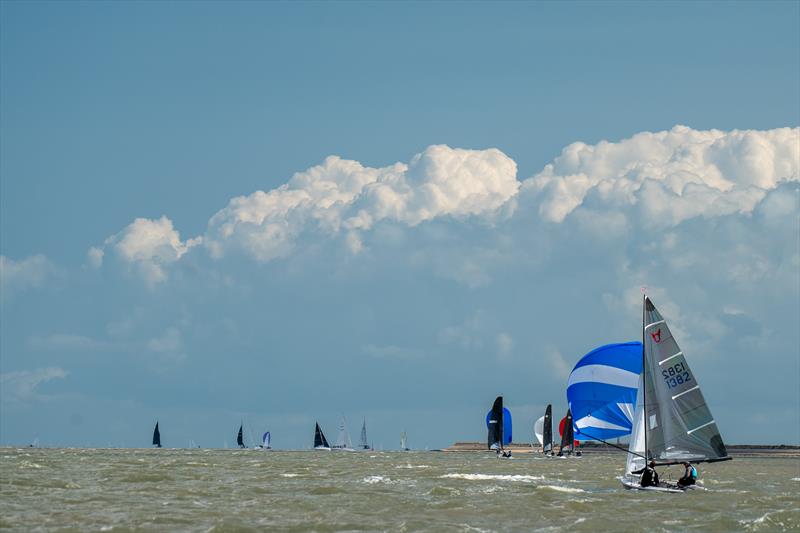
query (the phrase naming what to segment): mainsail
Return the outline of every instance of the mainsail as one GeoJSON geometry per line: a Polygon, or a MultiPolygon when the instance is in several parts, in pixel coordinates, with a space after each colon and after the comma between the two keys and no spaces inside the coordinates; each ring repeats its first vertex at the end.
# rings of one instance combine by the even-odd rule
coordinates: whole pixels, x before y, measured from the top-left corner
{"type": "Polygon", "coordinates": [[[162,447],[158,420],[157,422],[154,429],[152,440],[152,445],[156,446],[156,447],[160,448],[162,447]]]}
{"type": "Polygon", "coordinates": [[[503,449],[503,400],[502,396],[498,396],[495,400],[491,410],[488,425],[488,445],[489,449],[503,449]]]}
{"type": "Polygon", "coordinates": [[[346,428],[346,421],[343,414],[340,421],[339,432],[337,438],[336,444],[331,449],[352,450],[352,442],[349,434],[346,428]]]}
{"type": "Polygon", "coordinates": [[[316,423],[314,441],[314,448],[331,448],[321,429],[318,423],[316,423]]]}
{"type": "Polygon", "coordinates": [[[645,296],[643,312],[643,369],[641,374],[627,467],[627,473],[640,469],[644,465],[645,457],[667,464],[684,461],[697,462],[707,462],[730,459],[712,414],[706,403],[696,378],[662,316],[657,310],[649,298],[645,296]]]}
{"type": "Polygon", "coordinates": [[[246,448],[246,447],[243,440],[243,424],[241,424],[237,435],[237,443],[240,448],[246,448]]]}
{"type": "Polygon", "coordinates": [[[561,423],[562,431],[562,436],[560,446],[559,454],[563,454],[565,452],[572,453],[574,446],[574,439],[573,418],[570,410],[568,409],[567,413],[564,419],[563,418],[561,423]]]}
{"type": "Polygon", "coordinates": [[[543,426],[543,439],[542,437],[543,445],[543,453],[547,453],[552,452],[553,446],[552,419],[552,408],[551,404],[548,404],[544,417],[543,426]]]}
{"type": "Polygon", "coordinates": [[[359,448],[365,450],[371,449],[368,443],[367,438],[365,418],[364,417],[362,424],[359,448]]]}
{"type": "Polygon", "coordinates": [[[409,449],[407,446],[407,436],[405,431],[404,430],[401,434],[400,443],[400,449],[403,451],[408,451],[409,449]]]}
{"type": "Polygon", "coordinates": [[[630,434],[642,364],[641,352],[642,344],[638,342],[629,342],[605,345],[594,350],[583,356],[575,366],[569,377],[567,389],[567,397],[574,420],[575,436],[578,441],[593,440],[606,440],[630,434]]]}
{"type": "Polygon", "coordinates": [[[271,435],[269,431],[268,431],[263,434],[262,441],[262,447],[265,448],[270,448],[271,439],[271,435]]]}

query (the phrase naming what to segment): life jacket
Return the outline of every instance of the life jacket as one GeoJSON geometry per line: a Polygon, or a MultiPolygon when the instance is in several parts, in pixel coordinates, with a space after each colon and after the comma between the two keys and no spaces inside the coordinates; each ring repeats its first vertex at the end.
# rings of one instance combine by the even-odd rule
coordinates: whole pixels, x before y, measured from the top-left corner
{"type": "Polygon", "coordinates": [[[698,475],[696,468],[693,466],[691,466],[691,471],[690,469],[689,475],[691,478],[696,480],[698,475]]]}

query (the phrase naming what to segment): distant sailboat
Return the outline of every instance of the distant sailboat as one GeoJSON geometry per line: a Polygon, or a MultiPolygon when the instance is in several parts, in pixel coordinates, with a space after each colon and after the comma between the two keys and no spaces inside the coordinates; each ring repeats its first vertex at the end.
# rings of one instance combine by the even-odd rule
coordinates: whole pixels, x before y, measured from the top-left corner
{"type": "Polygon", "coordinates": [[[238,431],[237,438],[237,445],[243,449],[247,447],[244,443],[243,438],[243,424],[240,424],[240,427],[238,431]]]}
{"type": "Polygon", "coordinates": [[[400,441],[400,447],[401,451],[410,451],[410,449],[407,444],[407,436],[405,431],[404,430],[401,434],[400,441]]]}
{"type": "Polygon", "coordinates": [[[362,424],[359,447],[358,449],[363,450],[371,450],[372,448],[368,443],[367,438],[365,418],[364,417],[362,424]]]}
{"type": "Polygon", "coordinates": [[[268,431],[263,434],[262,439],[262,443],[256,447],[260,449],[271,450],[271,435],[269,431],[268,431]]]}
{"type": "Polygon", "coordinates": [[[352,441],[351,441],[349,433],[346,428],[346,421],[344,415],[342,415],[340,422],[338,434],[336,444],[330,448],[336,451],[355,451],[352,446],[352,441]]]}
{"type": "Polygon", "coordinates": [[[534,426],[534,433],[538,441],[542,448],[542,453],[548,455],[552,455],[553,451],[552,432],[552,406],[548,404],[545,414],[537,420],[534,426]]]}
{"type": "Polygon", "coordinates": [[[560,426],[561,431],[562,431],[560,447],[558,454],[559,458],[565,454],[572,455],[574,448],[574,435],[573,420],[571,411],[569,408],[564,419],[562,419],[560,426]]]}
{"type": "Polygon", "coordinates": [[[488,425],[488,448],[491,450],[496,450],[498,457],[506,458],[510,457],[510,453],[505,451],[503,445],[504,436],[503,419],[504,410],[503,407],[503,396],[498,396],[494,401],[490,415],[488,425]]]}
{"type": "Polygon", "coordinates": [[[642,469],[647,461],[655,460],[659,466],[677,464],[686,461],[693,463],[725,461],[730,459],[716,423],[684,355],[671,333],[664,319],[648,297],[644,296],[642,328],[643,344],[642,355],[643,361],[626,466],[626,474],[620,479],[626,489],[683,492],[675,486],[641,487],[638,475],[632,473],[642,469]]]}
{"type": "Polygon", "coordinates": [[[158,420],[157,422],[154,429],[152,440],[152,445],[158,448],[162,447],[158,420]]]}
{"type": "Polygon", "coordinates": [[[314,439],[314,449],[319,450],[332,450],[318,423],[316,423],[314,439]]]}

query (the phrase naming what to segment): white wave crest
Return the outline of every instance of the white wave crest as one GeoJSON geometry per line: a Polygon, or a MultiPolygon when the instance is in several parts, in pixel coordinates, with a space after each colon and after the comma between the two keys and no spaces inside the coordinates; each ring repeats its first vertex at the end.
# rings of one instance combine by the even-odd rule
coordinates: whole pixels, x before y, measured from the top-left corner
{"type": "Polygon", "coordinates": [[[543,480],[544,476],[518,475],[502,475],[480,474],[471,474],[453,473],[451,474],[445,474],[439,477],[442,478],[462,479],[476,481],[497,480],[530,483],[534,481],[543,480]]]}
{"type": "Polygon", "coordinates": [[[555,485],[542,485],[536,488],[541,489],[548,489],[560,492],[573,493],[583,493],[587,491],[579,488],[559,486],[555,485]]]}

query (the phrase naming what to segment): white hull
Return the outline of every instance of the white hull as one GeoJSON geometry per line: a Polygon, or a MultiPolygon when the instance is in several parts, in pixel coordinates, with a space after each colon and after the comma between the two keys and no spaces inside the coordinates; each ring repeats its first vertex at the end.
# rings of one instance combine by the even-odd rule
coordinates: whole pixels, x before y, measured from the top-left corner
{"type": "Polygon", "coordinates": [[[331,448],[322,446],[317,446],[319,447],[314,447],[314,450],[327,451],[331,451],[331,448]]]}
{"type": "Polygon", "coordinates": [[[620,476],[620,480],[625,489],[630,490],[675,493],[681,493],[686,492],[682,489],[676,487],[678,486],[664,486],[661,484],[658,486],[654,486],[642,487],[638,481],[633,481],[620,476]]]}

